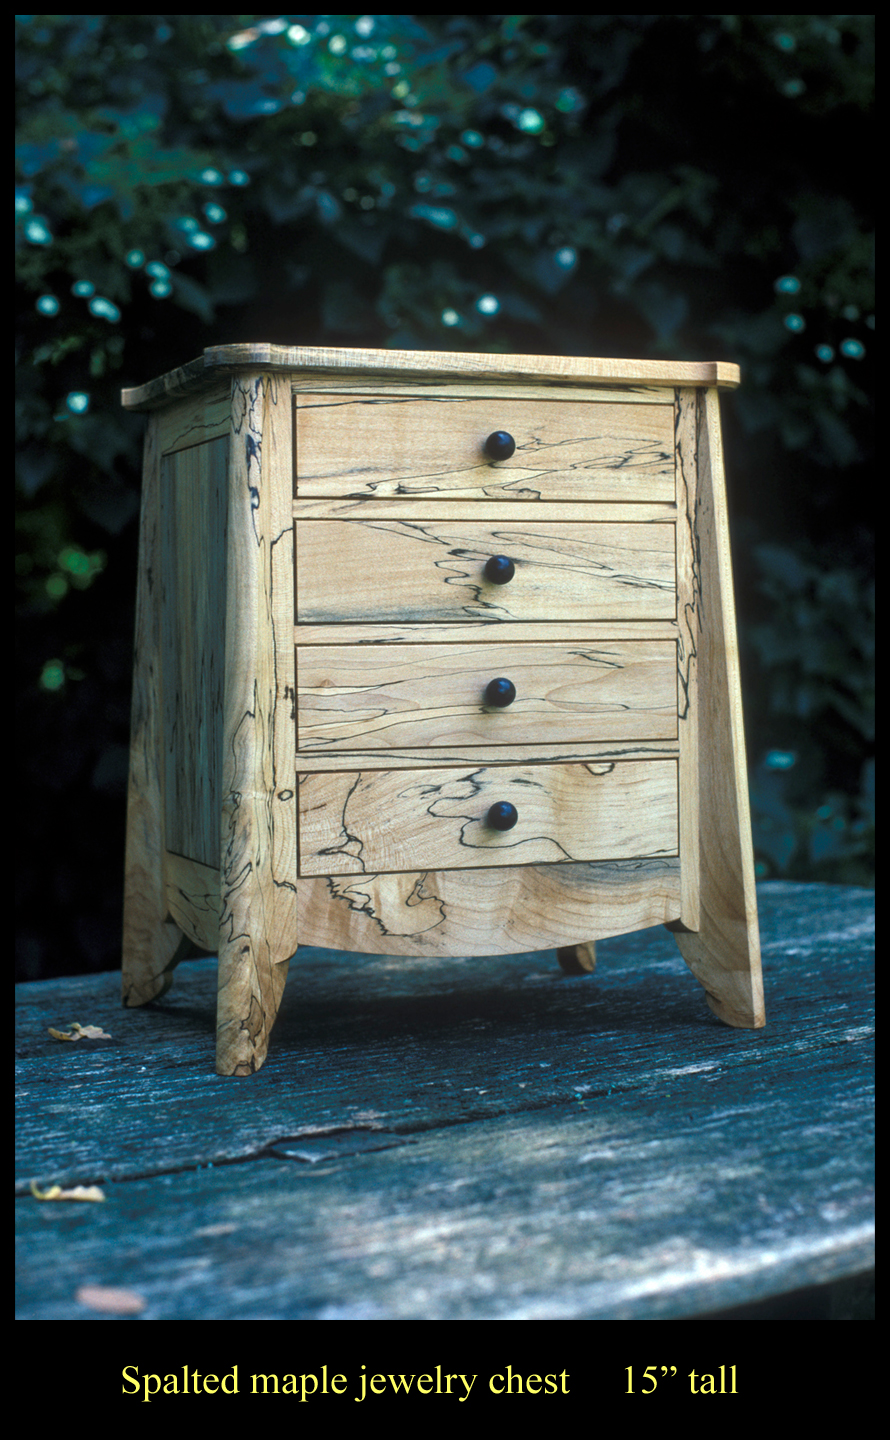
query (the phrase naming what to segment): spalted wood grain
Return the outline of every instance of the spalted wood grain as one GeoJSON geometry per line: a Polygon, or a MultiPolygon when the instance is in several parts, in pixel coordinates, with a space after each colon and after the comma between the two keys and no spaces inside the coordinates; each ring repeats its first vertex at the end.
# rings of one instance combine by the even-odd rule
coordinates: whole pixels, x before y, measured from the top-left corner
{"type": "Polygon", "coordinates": [[[188,447],[162,457],[161,463],[159,509],[162,538],[160,557],[164,602],[161,614],[162,689],[164,716],[166,849],[205,865],[218,865],[220,837],[220,776],[222,756],[222,716],[226,591],[225,558],[229,436],[200,441],[197,425],[190,431],[188,447]]]}
{"type": "Polygon", "coordinates": [[[226,372],[260,368],[269,373],[278,370],[336,376],[354,374],[366,379],[369,372],[380,378],[411,377],[438,384],[445,380],[518,381],[643,386],[707,385],[734,388],[740,383],[739,367],[730,363],[490,354],[321,347],[286,347],[265,342],[208,347],[200,357],[148,383],[122,390],[122,404],[129,409],[150,409],[164,404],[170,399],[216,385],[226,372]]]}
{"type": "MultiPolygon", "coordinates": [[[[476,952],[486,926],[490,944],[579,946],[637,924],[669,923],[717,1013],[734,1025],[762,1024],[741,720],[716,389],[703,398],[694,387],[738,382],[734,367],[233,346],[208,350],[202,360],[126,398],[139,407],[184,397],[161,417],[167,496],[157,497],[158,435],[154,439],[151,506],[168,530],[160,560],[169,610],[161,621],[152,597],[138,685],[153,692],[137,709],[128,921],[142,936],[125,965],[125,992],[138,1004],[167,983],[180,935],[212,942],[214,904],[220,907],[219,1071],[244,1075],[261,1065],[296,939],[319,937],[367,949],[383,935],[427,953],[476,952]],[[484,640],[486,675],[525,662],[523,692],[508,712],[487,711],[466,648],[484,640]],[[304,704],[301,857],[297,859],[295,619],[304,704]],[[516,788],[520,825],[495,833],[464,802],[511,798],[516,788]],[[495,428],[515,431],[516,455],[498,464],[479,457],[484,434],[495,428]],[[511,584],[496,587],[482,575],[491,554],[508,554],[517,567],[511,584]],[[219,655],[214,610],[225,629],[225,679],[219,724],[219,655]],[[229,414],[209,383],[233,375],[229,414]],[[222,489],[228,514],[224,561],[218,523],[222,489]],[[166,713],[167,755],[158,752],[158,713],[166,713]],[[595,684],[578,676],[579,661],[599,667],[595,684]]],[[[151,591],[159,518],[148,515],[142,589],[151,591]]]]}
{"type": "Polygon", "coordinates": [[[334,624],[303,624],[294,626],[294,642],[298,645],[334,645],[375,646],[407,644],[422,645],[522,642],[571,643],[582,646],[594,642],[665,640],[676,643],[678,631],[676,619],[639,621],[589,619],[582,622],[511,622],[481,618],[438,625],[432,635],[425,624],[415,622],[401,623],[346,622],[334,624]]]}
{"type": "Polygon", "coordinates": [[[226,646],[220,880],[220,937],[217,1069],[223,1074],[248,1074],[262,1065],[296,939],[296,795],[293,733],[294,653],[290,641],[293,619],[293,529],[290,513],[291,439],[289,407],[280,379],[263,374],[236,378],[233,386],[227,560],[226,646]]]}
{"type": "Polygon", "coordinates": [[[299,752],[389,749],[406,746],[533,745],[542,748],[548,743],[674,739],[677,734],[676,648],[671,642],[640,641],[586,646],[558,644],[395,646],[315,646],[297,650],[298,699],[297,742],[299,752]],[[510,706],[498,708],[485,702],[486,685],[496,677],[509,678],[517,692],[510,706]]]}
{"type": "Polygon", "coordinates": [[[409,746],[387,749],[384,760],[381,750],[354,748],[336,753],[336,759],[326,752],[302,753],[298,756],[299,767],[302,773],[330,772],[334,766],[341,771],[376,770],[384,763],[387,770],[408,770],[422,768],[434,762],[437,768],[464,768],[477,766],[481,760],[487,765],[543,764],[555,761],[588,765],[660,758],[676,760],[679,748],[676,741],[627,741],[606,740],[599,742],[543,742],[536,744],[487,745],[481,750],[478,741],[465,745],[455,745],[446,751],[428,746],[409,746]]]}
{"type": "Polygon", "coordinates": [[[675,532],[674,524],[632,525],[589,524],[573,525],[472,521],[426,522],[420,513],[415,521],[306,521],[297,531],[297,617],[300,622],[374,621],[439,623],[481,617],[491,620],[673,619],[676,607],[675,532]],[[508,584],[495,584],[482,573],[489,557],[503,554],[514,562],[516,574],[508,584]]]}
{"type": "Polygon", "coordinates": [[[162,995],[170,986],[174,966],[186,952],[188,942],[176,924],[169,921],[164,870],[164,755],[161,644],[161,547],[159,493],[160,480],[159,425],[153,416],[148,425],[144,448],[140,528],[125,861],[121,993],[124,1006],[140,1006],[162,995]]]}
{"type": "Polygon", "coordinates": [[[584,860],[612,860],[677,854],[677,771],[673,760],[578,765],[504,766],[436,770],[321,773],[300,776],[300,875],[342,875],[584,860]],[[490,827],[486,817],[490,807],[503,801],[516,807],[518,822],[507,832],[490,827]]]}
{"type": "Polygon", "coordinates": [[[643,525],[677,521],[676,505],[672,494],[670,501],[625,503],[619,499],[594,503],[583,500],[511,500],[508,505],[504,500],[443,498],[424,499],[345,497],[294,498],[293,504],[294,521],[355,519],[364,520],[412,520],[422,515],[425,520],[462,520],[466,518],[499,522],[506,516],[511,522],[531,520],[535,522],[632,524],[643,525]]]}
{"type": "Polygon", "coordinates": [[[505,397],[485,399],[419,395],[300,394],[296,399],[296,493],[299,498],[327,496],[402,497],[517,500],[674,501],[673,418],[672,405],[601,404],[505,397]],[[484,454],[484,442],[493,431],[507,431],[517,446],[511,458],[495,462],[484,454]]]}
{"type": "Polygon", "coordinates": [[[167,905],[169,914],[192,944],[210,952],[217,952],[219,945],[220,894],[220,872],[218,866],[207,866],[167,851],[164,856],[164,867],[167,905]]]}
{"type": "Polygon", "coordinates": [[[666,391],[655,386],[628,384],[591,385],[569,379],[565,381],[529,377],[511,379],[507,376],[465,377],[416,371],[413,378],[410,373],[385,373],[373,370],[362,373],[348,369],[340,370],[292,372],[291,386],[296,402],[303,394],[317,398],[341,396],[366,397],[424,398],[435,400],[483,400],[497,402],[516,400],[550,403],[560,401],[589,405],[665,405],[666,391]]]}
{"type": "Polygon", "coordinates": [[[675,439],[677,491],[677,676],[680,810],[679,819],[684,923],[691,932],[699,929],[700,916],[699,713],[699,655],[702,624],[702,551],[697,531],[698,477],[699,462],[698,443],[697,391],[688,387],[676,390],[675,439]]]}
{"type": "Polygon", "coordinates": [[[571,863],[302,879],[298,884],[301,943],[327,945],[355,952],[450,956],[518,953],[545,943],[556,946],[577,944],[668,922],[679,915],[680,863],[674,858],[575,864],[571,863]]]}
{"type": "Polygon", "coordinates": [[[696,397],[697,483],[692,547],[701,564],[695,575],[700,587],[689,632],[698,645],[698,682],[696,686],[698,740],[699,914],[696,928],[683,919],[674,927],[677,943],[690,968],[705,988],[709,1006],[729,1025],[757,1028],[765,1023],[764,1000],[752,849],[740,680],[718,399],[716,391],[705,391],[696,397]]]}

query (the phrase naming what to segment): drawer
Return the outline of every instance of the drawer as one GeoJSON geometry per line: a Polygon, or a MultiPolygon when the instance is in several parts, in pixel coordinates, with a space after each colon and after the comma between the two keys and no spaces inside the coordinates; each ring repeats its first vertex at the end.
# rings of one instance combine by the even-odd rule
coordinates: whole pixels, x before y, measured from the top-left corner
{"type": "Polygon", "coordinates": [[[677,739],[677,645],[671,641],[500,644],[496,643],[311,646],[297,648],[297,749],[305,754],[389,750],[399,747],[569,743],[677,739]],[[487,684],[499,676],[510,680],[517,694],[506,707],[486,702],[487,684]]]}
{"type": "Polygon", "coordinates": [[[299,497],[402,496],[610,501],[675,501],[674,414],[672,403],[620,403],[504,397],[480,399],[453,396],[308,394],[296,397],[296,486],[299,497]],[[489,434],[507,430],[517,447],[509,459],[494,461],[482,449],[489,434]]]}
{"type": "Polygon", "coordinates": [[[600,523],[413,520],[306,520],[296,527],[298,621],[320,623],[352,621],[442,623],[468,620],[641,620],[674,619],[676,607],[675,524],[600,523]],[[483,574],[488,559],[503,554],[512,560],[516,570],[509,583],[496,584],[483,574]]]}
{"type": "Polygon", "coordinates": [[[678,854],[678,798],[676,761],[659,760],[590,764],[561,764],[425,769],[421,771],[317,773],[299,776],[299,873],[306,877],[583,861],[604,861],[678,854]],[[489,808],[503,801],[514,806],[519,816],[512,829],[501,831],[487,823],[489,808]]]}

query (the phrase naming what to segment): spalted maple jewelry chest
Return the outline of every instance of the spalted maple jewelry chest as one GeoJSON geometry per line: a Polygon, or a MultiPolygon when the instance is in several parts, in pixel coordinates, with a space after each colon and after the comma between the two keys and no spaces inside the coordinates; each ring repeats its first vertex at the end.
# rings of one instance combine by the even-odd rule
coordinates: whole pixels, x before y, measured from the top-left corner
{"type": "Polygon", "coordinates": [[[126,868],[123,1000],[144,1005],[168,989],[175,964],[195,945],[218,955],[217,1071],[243,1076],[263,1064],[290,961],[300,945],[409,956],[483,956],[555,948],[565,968],[592,969],[595,940],[666,924],[714,1012],[731,1026],[759,1028],[764,1016],[717,391],[739,383],[733,364],[306,348],[245,344],[207,349],[200,359],[122,396],[125,407],[150,411],[144,462],[126,868]]]}

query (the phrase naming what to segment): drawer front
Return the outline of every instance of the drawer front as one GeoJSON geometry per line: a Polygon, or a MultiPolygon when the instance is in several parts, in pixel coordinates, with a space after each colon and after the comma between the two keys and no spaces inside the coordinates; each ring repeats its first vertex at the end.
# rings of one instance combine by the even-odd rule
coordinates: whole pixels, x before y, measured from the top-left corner
{"type": "Polygon", "coordinates": [[[298,750],[305,754],[379,750],[424,746],[452,748],[495,745],[609,741],[674,740],[677,736],[676,644],[671,641],[622,641],[607,643],[385,645],[297,647],[298,750]],[[496,677],[510,680],[517,694],[507,706],[487,703],[486,688],[496,677]]]}
{"type": "Polygon", "coordinates": [[[308,394],[296,398],[296,486],[299,497],[404,496],[609,501],[674,501],[674,419],[672,403],[621,403],[513,398],[473,399],[449,396],[371,396],[308,394]],[[494,461],[482,449],[489,434],[506,430],[517,445],[509,459],[494,461]]]}
{"type": "Polygon", "coordinates": [[[582,765],[571,764],[384,772],[319,773],[299,776],[299,873],[304,876],[326,876],[669,856],[678,854],[677,763],[669,760],[582,765]],[[513,828],[502,832],[486,821],[490,807],[501,802],[513,805],[519,815],[513,828]]]}
{"type": "Polygon", "coordinates": [[[491,621],[648,620],[675,618],[675,524],[558,523],[422,520],[412,521],[380,520],[306,520],[297,525],[297,617],[300,622],[331,623],[351,621],[443,623],[479,619],[491,621]],[[486,562],[497,554],[511,558],[516,571],[509,583],[498,584],[484,577],[486,562]]]}

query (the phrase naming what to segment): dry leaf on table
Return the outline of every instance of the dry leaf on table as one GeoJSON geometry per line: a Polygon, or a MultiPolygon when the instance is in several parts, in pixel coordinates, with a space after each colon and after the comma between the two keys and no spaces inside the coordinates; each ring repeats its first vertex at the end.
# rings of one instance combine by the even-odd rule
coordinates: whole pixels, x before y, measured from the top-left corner
{"type": "Polygon", "coordinates": [[[61,1031],[49,1026],[47,1031],[55,1040],[72,1042],[84,1039],[109,1039],[113,1037],[98,1026],[93,1025],[81,1026],[78,1022],[73,1022],[69,1031],[61,1031]]]}
{"type": "Polygon", "coordinates": [[[106,1197],[98,1186],[76,1186],[69,1189],[64,1189],[57,1184],[50,1186],[46,1191],[40,1191],[33,1180],[30,1184],[30,1189],[33,1196],[38,1199],[44,1201],[64,1200],[71,1201],[104,1201],[106,1197]]]}

